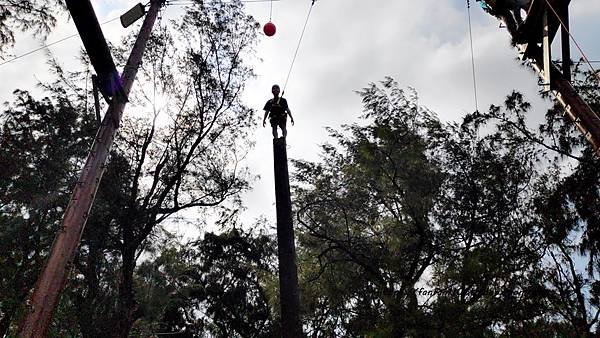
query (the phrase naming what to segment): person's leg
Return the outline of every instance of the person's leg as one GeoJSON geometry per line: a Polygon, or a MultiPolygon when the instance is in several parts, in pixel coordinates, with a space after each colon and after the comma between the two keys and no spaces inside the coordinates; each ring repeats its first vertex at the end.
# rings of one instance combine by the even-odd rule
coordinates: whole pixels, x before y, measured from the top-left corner
{"type": "Polygon", "coordinates": [[[271,119],[270,122],[272,128],[272,132],[273,138],[277,138],[278,137],[277,128],[277,122],[273,119],[271,119]]]}
{"type": "Polygon", "coordinates": [[[282,137],[285,138],[286,138],[287,134],[286,123],[286,118],[282,118],[284,119],[281,119],[279,125],[282,131],[282,137]]]}

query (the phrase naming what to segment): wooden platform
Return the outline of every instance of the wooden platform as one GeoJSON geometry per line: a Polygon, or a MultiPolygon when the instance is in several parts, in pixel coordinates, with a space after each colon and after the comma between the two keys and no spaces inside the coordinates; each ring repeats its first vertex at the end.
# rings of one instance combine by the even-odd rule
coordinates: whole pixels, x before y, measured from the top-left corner
{"type": "MultiPolygon", "coordinates": [[[[513,41],[517,44],[526,45],[524,57],[527,58],[531,55],[531,51],[530,47],[535,46],[539,46],[543,41],[543,33],[544,31],[543,18],[546,2],[546,0],[533,0],[527,14],[525,22],[520,26],[516,32],[511,32],[513,36],[513,41]]],[[[554,40],[560,27],[560,22],[552,10],[548,8],[549,12],[548,19],[548,24],[550,43],[554,40]]],[[[549,4],[558,14],[562,18],[567,17],[568,9],[571,0],[547,0],[549,4]]]]}
{"type": "Polygon", "coordinates": [[[583,99],[577,92],[571,82],[570,67],[571,63],[570,50],[570,40],[568,32],[569,24],[568,8],[572,0],[532,0],[525,22],[518,27],[511,16],[507,17],[507,13],[495,13],[506,23],[506,27],[519,51],[520,57],[538,72],[542,81],[543,91],[551,91],[564,108],[566,117],[570,119],[592,146],[597,155],[600,156],[600,117],[583,99]],[[561,30],[561,44],[563,65],[559,68],[552,60],[551,46],[561,26],[560,20],[566,25],[566,29],[561,30]],[[507,23],[506,20],[513,20],[507,23]]]}

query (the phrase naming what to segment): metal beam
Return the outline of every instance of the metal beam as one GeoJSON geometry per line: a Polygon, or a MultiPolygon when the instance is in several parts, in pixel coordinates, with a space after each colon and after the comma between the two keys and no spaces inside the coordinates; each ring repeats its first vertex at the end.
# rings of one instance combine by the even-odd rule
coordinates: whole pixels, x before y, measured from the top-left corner
{"type": "Polygon", "coordinates": [[[86,51],[95,70],[98,76],[100,84],[100,89],[104,97],[113,97],[116,95],[121,96],[124,100],[122,83],[114,62],[93,8],[89,0],[66,0],[67,7],[76,26],[86,51]]]}

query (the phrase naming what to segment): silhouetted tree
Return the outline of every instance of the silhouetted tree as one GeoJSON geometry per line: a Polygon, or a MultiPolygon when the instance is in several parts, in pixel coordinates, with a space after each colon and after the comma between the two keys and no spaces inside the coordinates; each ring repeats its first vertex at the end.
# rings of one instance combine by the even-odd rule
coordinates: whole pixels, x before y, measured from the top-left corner
{"type": "MultiPolygon", "coordinates": [[[[193,5],[174,27],[164,26],[156,31],[150,42],[140,77],[140,84],[129,99],[151,118],[128,118],[123,122],[111,156],[108,173],[112,172],[109,189],[101,191],[101,196],[107,200],[98,226],[111,228],[98,231],[89,223],[85,234],[80,257],[77,262],[81,271],[87,271],[81,292],[86,295],[79,304],[87,310],[80,312],[80,324],[89,328],[92,336],[105,333],[91,318],[104,318],[114,337],[127,337],[135,321],[144,315],[136,295],[136,268],[139,257],[152,248],[154,240],[161,230],[161,225],[182,211],[209,207],[213,209],[226,204],[238,207],[239,201],[236,196],[248,186],[248,175],[240,163],[249,145],[247,137],[253,123],[254,111],[243,104],[240,97],[246,79],[251,75],[251,71],[244,63],[244,57],[250,54],[256,38],[256,25],[252,18],[245,15],[240,2],[214,3],[193,5]],[[115,271],[103,264],[118,264],[118,295],[112,287],[102,292],[95,281],[114,275],[115,271]],[[96,308],[96,304],[114,304],[109,312],[102,306],[96,308]],[[168,103],[161,107],[160,101],[168,103]]],[[[117,47],[116,59],[122,61],[121,53],[117,47]]]]}
{"type": "Polygon", "coordinates": [[[42,100],[36,100],[28,92],[17,90],[14,94],[14,99],[0,114],[1,127],[0,134],[0,243],[0,336],[4,336],[16,314],[22,310],[23,301],[27,296],[37,277],[58,227],[71,190],[77,179],[76,175],[91,141],[95,127],[91,114],[85,112],[80,102],[71,98],[63,91],[58,90],[42,100]]]}
{"type": "Polygon", "coordinates": [[[65,6],[63,0],[53,0],[49,1],[35,0],[0,0],[0,57],[7,47],[12,47],[15,42],[15,34],[19,32],[25,32],[30,31],[39,36],[45,36],[56,24],[56,17],[65,6]]]}
{"type": "Polygon", "coordinates": [[[275,251],[273,239],[263,234],[256,234],[243,231],[235,227],[220,234],[206,233],[203,238],[184,245],[173,243],[164,246],[158,253],[157,259],[140,264],[137,274],[143,286],[139,293],[144,295],[140,305],[146,313],[134,330],[140,335],[150,335],[158,332],[181,337],[196,337],[206,335],[218,337],[276,337],[277,322],[273,318],[269,301],[268,280],[273,279],[275,251]]]}
{"type": "Polygon", "coordinates": [[[301,270],[309,270],[304,275],[307,312],[312,313],[307,324],[313,337],[335,336],[339,334],[347,336],[379,335],[396,337],[427,332],[427,325],[419,325],[424,318],[417,299],[416,285],[433,262],[435,254],[435,229],[428,216],[443,180],[443,176],[438,165],[427,156],[434,149],[433,136],[441,131],[440,124],[429,111],[418,106],[415,92],[398,89],[398,84],[388,77],[380,86],[373,84],[360,92],[365,109],[364,118],[373,120],[368,126],[351,125],[341,132],[331,130],[331,134],[340,146],[323,145],[323,163],[295,162],[297,168],[295,198],[298,214],[301,270]]]}
{"type": "MultiPolygon", "coordinates": [[[[477,112],[467,116],[462,124],[449,124],[446,129],[448,134],[442,145],[442,167],[446,178],[432,215],[439,229],[439,245],[431,286],[435,288],[436,297],[431,297],[430,305],[437,334],[445,334],[449,336],[478,337],[494,334],[494,326],[500,323],[504,325],[533,320],[546,311],[540,259],[545,246],[539,233],[540,219],[534,211],[537,182],[542,178],[538,165],[541,153],[532,142],[515,142],[505,133],[512,133],[511,129],[482,124],[481,115],[477,112]]],[[[504,107],[491,106],[490,111],[520,120],[529,107],[520,94],[514,93],[508,97],[504,107]]]]}

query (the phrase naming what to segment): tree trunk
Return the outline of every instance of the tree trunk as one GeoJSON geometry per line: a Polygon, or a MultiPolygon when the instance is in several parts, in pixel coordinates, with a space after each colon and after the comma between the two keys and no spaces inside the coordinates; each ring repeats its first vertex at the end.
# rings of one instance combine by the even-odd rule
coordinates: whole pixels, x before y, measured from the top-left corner
{"type": "Polygon", "coordinates": [[[16,311],[16,306],[13,305],[8,307],[8,309],[2,309],[2,311],[5,315],[0,319],[0,337],[5,337],[8,332],[12,319],[16,311]]]}
{"type": "Polygon", "coordinates": [[[96,243],[92,242],[89,245],[89,253],[87,261],[87,266],[84,274],[87,281],[87,289],[85,295],[78,296],[76,300],[79,311],[77,313],[78,321],[81,333],[83,337],[88,338],[99,337],[106,333],[105,328],[108,326],[104,323],[99,325],[98,321],[105,321],[102,312],[105,309],[98,308],[97,303],[100,296],[98,274],[100,258],[102,252],[96,243]]]}
{"type": "Polygon", "coordinates": [[[134,315],[136,304],[134,297],[133,282],[133,274],[135,266],[135,250],[129,248],[125,248],[122,253],[123,264],[122,267],[122,274],[119,289],[119,299],[117,307],[115,322],[116,326],[113,335],[114,338],[127,338],[135,320],[134,315]]]}

